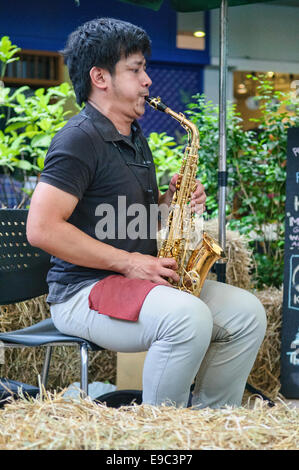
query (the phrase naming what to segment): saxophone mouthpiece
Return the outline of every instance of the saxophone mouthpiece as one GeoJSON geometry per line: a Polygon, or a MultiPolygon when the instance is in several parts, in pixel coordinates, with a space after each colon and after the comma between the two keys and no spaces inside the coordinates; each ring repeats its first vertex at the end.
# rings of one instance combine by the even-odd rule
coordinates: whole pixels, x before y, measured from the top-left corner
{"type": "Polygon", "coordinates": [[[156,97],[150,97],[146,96],[145,99],[148,103],[151,106],[155,109],[160,111],[164,113],[167,108],[167,106],[161,101],[160,97],[154,98],[156,97]]]}

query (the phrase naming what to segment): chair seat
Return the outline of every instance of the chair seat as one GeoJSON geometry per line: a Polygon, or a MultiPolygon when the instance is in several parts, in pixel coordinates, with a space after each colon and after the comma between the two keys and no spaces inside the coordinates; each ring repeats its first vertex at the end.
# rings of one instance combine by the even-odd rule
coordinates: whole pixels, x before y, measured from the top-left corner
{"type": "Polygon", "coordinates": [[[51,343],[73,343],[87,344],[88,349],[95,351],[104,349],[97,345],[83,338],[66,335],[57,330],[53,323],[52,319],[48,318],[29,327],[15,331],[4,333],[0,333],[0,341],[5,343],[20,344],[26,346],[34,346],[45,345],[51,343]]]}

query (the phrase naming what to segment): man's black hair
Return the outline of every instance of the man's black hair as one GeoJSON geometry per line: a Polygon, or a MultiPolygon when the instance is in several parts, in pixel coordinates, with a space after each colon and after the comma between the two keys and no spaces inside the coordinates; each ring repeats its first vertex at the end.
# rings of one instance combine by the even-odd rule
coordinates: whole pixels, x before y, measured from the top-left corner
{"type": "Polygon", "coordinates": [[[87,101],[91,87],[91,82],[89,73],[92,67],[95,66],[107,69],[113,76],[116,64],[121,58],[125,58],[134,53],[140,52],[146,56],[149,56],[151,52],[151,42],[146,32],[141,28],[130,23],[116,19],[110,18],[98,18],[85,23],[78,28],[69,36],[65,49],[61,51],[68,67],[70,78],[73,84],[77,101],[79,105],[87,101]]]}

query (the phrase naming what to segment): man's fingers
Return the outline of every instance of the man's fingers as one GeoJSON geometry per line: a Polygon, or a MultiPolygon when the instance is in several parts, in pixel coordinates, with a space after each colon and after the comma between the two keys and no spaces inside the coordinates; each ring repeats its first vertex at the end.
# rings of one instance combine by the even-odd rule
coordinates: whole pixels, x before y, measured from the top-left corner
{"type": "Polygon", "coordinates": [[[173,258],[159,258],[160,262],[161,262],[162,266],[171,268],[175,270],[178,269],[177,263],[175,259],[173,258]]]}
{"type": "Polygon", "coordinates": [[[180,278],[179,278],[178,274],[174,271],[170,269],[164,268],[165,269],[161,270],[161,276],[165,278],[169,278],[176,282],[178,282],[180,278]]]}
{"type": "Polygon", "coordinates": [[[173,281],[178,282],[180,278],[176,272],[177,268],[178,268],[176,260],[173,258],[160,258],[160,260],[162,267],[160,274],[161,277],[173,279],[173,281]]]}

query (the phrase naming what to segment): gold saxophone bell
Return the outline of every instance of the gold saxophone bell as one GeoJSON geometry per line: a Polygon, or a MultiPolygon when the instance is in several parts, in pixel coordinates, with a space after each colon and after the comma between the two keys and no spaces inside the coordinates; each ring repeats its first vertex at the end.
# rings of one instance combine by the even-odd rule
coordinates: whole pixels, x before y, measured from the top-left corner
{"type": "Polygon", "coordinates": [[[221,258],[225,258],[225,254],[218,242],[205,232],[203,232],[202,239],[195,249],[190,249],[190,239],[192,239],[192,231],[196,230],[196,226],[193,222],[193,216],[190,210],[185,210],[190,202],[192,194],[196,185],[196,175],[198,166],[199,132],[195,124],[187,120],[185,116],[181,113],[176,113],[163,103],[159,97],[146,97],[147,103],[155,109],[168,114],[179,122],[188,133],[189,140],[185,150],[176,187],[170,207],[170,212],[168,217],[166,231],[168,237],[163,239],[161,248],[158,253],[158,257],[170,257],[175,259],[178,265],[179,283],[169,280],[173,287],[190,293],[199,297],[204,282],[211,268],[215,262],[221,258]],[[186,237],[186,226],[189,230],[189,235],[186,237]],[[191,252],[189,259],[186,255],[191,252]]]}
{"type": "Polygon", "coordinates": [[[199,247],[194,250],[193,251],[188,261],[183,278],[182,283],[183,289],[199,297],[202,288],[205,280],[211,268],[216,261],[221,258],[225,258],[225,254],[220,245],[209,235],[205,232],[203,232],[203,237],[199,247]]]}

